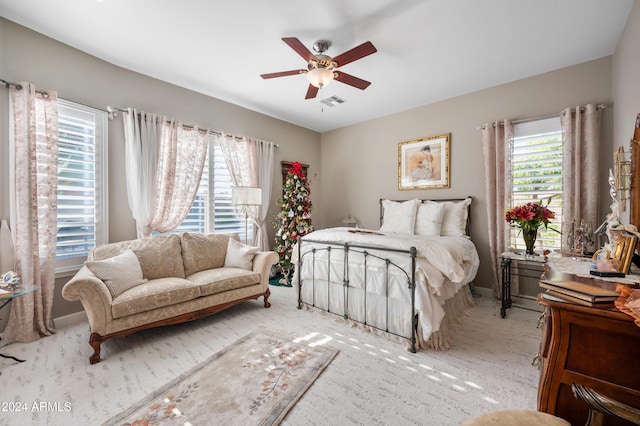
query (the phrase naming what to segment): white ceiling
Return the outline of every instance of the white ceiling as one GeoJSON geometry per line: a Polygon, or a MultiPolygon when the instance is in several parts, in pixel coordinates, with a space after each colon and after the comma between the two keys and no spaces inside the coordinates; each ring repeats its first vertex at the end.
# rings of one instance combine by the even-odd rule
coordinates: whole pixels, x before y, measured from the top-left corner
{"type": "Polygon", "coordinates": [[[224,0],[0,0],[0,15],[4,17],[111,63],[320,132],[338,128],[545,72],[613,54],[634,0],[224,0]],[[339,69],[373,83],[364,92],[336,81],[322,89],[315,100],[304,100],[308,82],[302,74],[263,81],[259,74],[305,68],[305,61],[282,41],[281,37],[297,37],[311,50],[315,40],[326,39],[333,43],[326,55],[336,56],[366,41],[371,41],[379,51],[339,69]],[[347,102],[335,107],[324,106],[318,100],[336,95],[347,102]]]}

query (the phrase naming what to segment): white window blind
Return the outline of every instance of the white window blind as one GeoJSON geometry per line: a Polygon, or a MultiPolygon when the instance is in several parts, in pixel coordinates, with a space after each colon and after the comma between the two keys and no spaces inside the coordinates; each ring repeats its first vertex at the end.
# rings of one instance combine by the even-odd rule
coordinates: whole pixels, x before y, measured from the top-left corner
{"type": "Polygon", "coordinates": [[[108,235],[107,201],[107,114],[102,111],[60,99],[58,100],[59,116],[58,204],[56,266],[57,272],[78,269],[86,259],[88,252],[97,245],[107,242],[108,235]]]}
{"type": "MultiPolygon", "coordinates": [[[[562,217],[562,172],[563,168],[562,141],[562,131],[559,117],[547,119],[515,124],[513,144],[511,152],[511,186],[512,194],[510,207],[522,205],[528,202],[539,202],[541,199],[544,205],[553,196],[548,206],[555,214],[555,218],[549,226],[559,231],[562,217]]],[[[542,247],[546,249],[560,249],[561,237],[559,233],[551,231],[540,231],[538,235],[537,247],[542,247]]],[[[524,242],[517,228],[512,230],[510,237],[511,249],[524,249],[524,242]]]]}

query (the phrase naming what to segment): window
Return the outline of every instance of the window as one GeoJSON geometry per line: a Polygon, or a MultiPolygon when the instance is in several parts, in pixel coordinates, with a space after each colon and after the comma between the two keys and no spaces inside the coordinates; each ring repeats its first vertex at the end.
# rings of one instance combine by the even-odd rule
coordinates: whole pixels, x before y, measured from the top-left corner
{"type": "MultiPolygon", "coordinates": [[[[562,133],[560,121],[560,117],[515,124],[513,129],[514,135],[511,153],[511,173],[510,177],[511,193],[510,207],[521,205],[531,201],[536,202],[542,200],[543,204],[549,203],[548,207],[555,213],[555,218],[549,227],[560,231],[562,218],[562,172],[563,168],[562,133]]],[[[549,230],[538,232],[538,240],[544,249],[560,249],[561,237],[559,233],[549,230]]],[[[510,237],[511,248],[518,249],[524,249],[524,242],[518,229],[512,229],[510,237]]]]}
{"type": "Polygon", "coordinates": [[[76,270],[81,267],[89,251],[97,245],[106,243],[108,238],[107,189],[107,114],[102,111],[64,100],[58,99],[59,114],[58,191],[58,219],[56,261],[56,273],[76,270]]]}
{"type": "MultiPolygon", "coordinates": [[[[236,211],[231,200],[231,194],[232,180],[220,147],[215,138],[210,138],[208,151],[201,181],[193,206],[182,224],[171,233],[188,232],[200,232],[237,233],[243,242],[245,239],[245,217],[236,211]]],[[[249,242],[253,237],[253,227],[249,225],[247,234],[249,242]]]]}

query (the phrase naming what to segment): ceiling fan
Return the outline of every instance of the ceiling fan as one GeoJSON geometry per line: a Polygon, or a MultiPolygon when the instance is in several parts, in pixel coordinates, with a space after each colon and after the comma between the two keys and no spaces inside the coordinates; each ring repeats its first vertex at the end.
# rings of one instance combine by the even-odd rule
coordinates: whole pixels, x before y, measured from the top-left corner
{"type": "Polygon", "coordinates": [[[306,74],[310,84],[306,94],[305,99],[315,98],[318,92],[319,88],[326,86],[333,80],[339,81],[362,90],[366,89],[371,83],[338,70],[337,68],[364,57],[377,52],[377,50],[372,43],[368,41],[350,50],[332,58],[324,54],[331,45],[331,41],[321,40],[314,43],[313,48],[317,54],[313,53],[303,45],[297,37],[286,37],[281,39],[307,61],[307,69],[301,69],[265,74],[261,74],[262,79],[266,79],[301,74],[306,74]]]}

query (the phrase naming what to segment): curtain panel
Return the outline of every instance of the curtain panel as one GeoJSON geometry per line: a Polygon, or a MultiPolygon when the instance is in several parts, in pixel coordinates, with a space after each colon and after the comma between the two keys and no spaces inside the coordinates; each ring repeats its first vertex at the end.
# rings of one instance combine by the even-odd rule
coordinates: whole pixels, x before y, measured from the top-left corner
{"type": "Polygon", "coordinates": [[[10,98],[11,120],[10,140],[13,148],[10,152],[11,220],[14,233],[15,267],[24,285],[33,285],[39,287],[36,292],[17,298],[12,302],[7,325],[3,337],[4,343],[35,341],[41,337],[55,333],[52,311],[55,280],[55,271],[57,232],[58,135],[57,92],[38,89],[31,83],[21,82],[21,88],[10,86],[10,98]]]}
{"type": "Polygon", "coordinates": [[[156,174],[158,163],[162,125],[165,121],[165,117],[143,112],[139,112],[129,107],[123,115],[123,120],[125,140],[125,172],[128,202],[134,219],[136,223],[137,237],[140,238],[151,234],[150,225],[154,215],[154,201],[156,197],[156,174]]]}
{"type": "MultiPolygon", "coordinates": [[[[579,106],[574,109],[570,108],[565,109],[560,115],[563,137],[563,209],[562,230],[571,229],[571,224],[574,219],[578,225],[582,219],[598,226],[599,186],[599,156],[602,110],[594,104],[588,104],[583,108],[579,106]]],[[[562,239],[563,249],[567,238],[562,239]]]]}
{"type": "Polygon", "coordinates": [[[148,236],[154,231],[162,233],[171,231],[180,225],[187,215],[195,199],[204,167],[208,147],[207,140],[208,130],[201,131],[195,126],[185,126],[179,121],[129,108],[124,117],[125,145],[125,162],[128,200],[136,225],[138,238],[148,236]]]}
{"type": "MultiPolygon", "coordinates": [[[[499,257],[509,246],[509,225],[506,221],[504,215],[511,197],[510,185],[511,167],[511,154],[513,146],[513,129],[510,121],[506,120],[502,122],[486,123],[481,127],[482,135],[485,172],[485,186],[487,213],[487,228],[489,240],[489,254],[491,262],[491,270],[493,274],[493,282],[492,287],[496,296],[501,297],[500,273],[501,273],[499,257]]],[[[515,295],[518,291],[517,282],[512,282],[512,291],[515,295]]]]}
{"type": "Polygon", "coordinates": [[[258,140],[256,143],[257,155],[259,167],[258,176],[259,185],[262,189],[262,204],[256,219],[257,233],[254,239],[254,244],[259,247],[262,251],[266,251],[270,250],[270,241],[267,230],[267,219],[268,211],[271,201],[272,187],[275,163],[275,143],[258,140]]]}
{"type": "Polygon", "coordinates": [[[260,187],[262,191],[262,206],[245,206],[248,215],[256,225],[258,230],[254,235],[252,244],[259,247],[263,250],[269,250],[269,240],[267,235],[266,218],[270,201],[274,164],[274,153],[275,145],[270,142],[261,141],[245,137],[241,138],[230,135],[214,135],[219,144],[228,167],[234,186],[260,187]]]}
{"type": "Polygon", "coordinates": [[[154,201],[154,215],[149,228],[160,233],[168,232],[176,228],[183,222],[190,210],[197,194],[206,158],[208,146],[208,129],[200,131],[197,126],[186,127],[180,122],[170,120],[164,122],[162,128],[159,160],[157,169],[156,190],[156,197],[154,201]]]}

